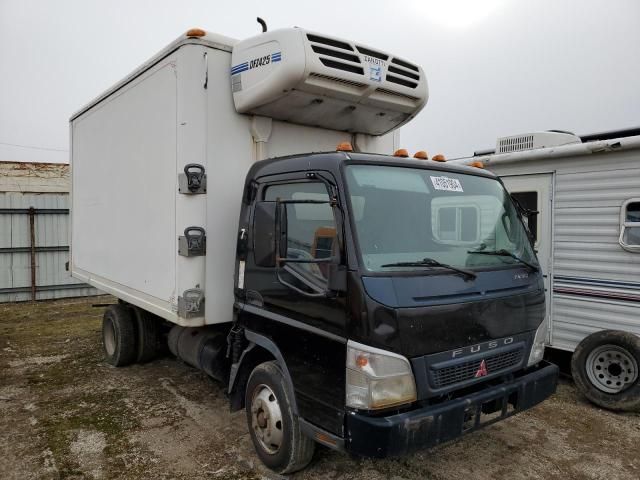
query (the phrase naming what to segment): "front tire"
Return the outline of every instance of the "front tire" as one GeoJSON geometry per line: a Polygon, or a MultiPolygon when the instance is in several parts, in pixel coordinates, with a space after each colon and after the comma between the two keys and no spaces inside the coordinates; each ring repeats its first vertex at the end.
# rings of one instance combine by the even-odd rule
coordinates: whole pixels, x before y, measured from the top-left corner
{"type": "Polygon", "coordinates": [[[137,356],[135,324],[130,309],[120,304],[114,304],[106,308],[103,318],[102,331],[103,347],[106,361],[116,367],[120,367],[128,365],[134,362],[137,356]]]}
{"type": "Polygon", "coordinates": [[[612,410],[630,411],[640,409],[640,338],[628,332],[609,330],[603,330],[588,336],[579,344],[573,354],[571,364],[573,378],[580,391],[592,402],[600,407],[612,410]]]}
{"type": "Polygon", "coordinates": [[[315,447],[315,442],[302,433],[300,427],[297,416],[293,413],[291,397],[292,393],[288,389],[282,372],[275,361],[269,361],[258,365],[251,374],[248,381],[245,396],[245,406],[249,432],[257,454],[265,465],[279,474],[291,473],[306,467],[312,459],[315,447]]]}

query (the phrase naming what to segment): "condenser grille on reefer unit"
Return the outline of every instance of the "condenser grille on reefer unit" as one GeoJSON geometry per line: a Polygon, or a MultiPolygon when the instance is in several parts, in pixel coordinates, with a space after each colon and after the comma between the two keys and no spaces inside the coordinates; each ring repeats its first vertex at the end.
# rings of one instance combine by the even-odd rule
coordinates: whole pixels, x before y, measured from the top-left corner
{"type": "Polygon", "coordinates": [[[343,85],[347,85],[355,87],[360,88],[366,87],[366,84],[342,78],[335,77],[327,75],[311,72],[310,77],[318,78],[329,81],[338,83],[343,85]]]}
{"type": "Polygon", "coordinates": [[[312,34],[307,34],[307,38],[311,43],[311,47],[314,52],[318,54],[319,59],[324,66],[357,74],[364,75],[364,69],[360,66],[361,62],[359,57],[355,54],[352,46],[347,43],[333,39],[312,34]],[[333,48],[325,48],[329,46],[333,48]]]}
{"type": "Polygon", "coordinates": [[[420,79],[418,67],[402,60],[396,58],[392,58],[391,63],[387,70],[395,75],[389,73],[385,76],[387,81],[411,88],[416,88],[420,79]],[[412,69],[415,73],[408,71],[412,69]],[[396,76],[400,74],[403,78],[396,76]]]}
{"type": "Polygon", "coordinates": [[[417,101],[418,99],[417,97],[387,89],[383,88],[377,88],[376,91],[377,92],[387,95],[396,96],[394,97],[404,98],[413,101],[417,101]]]}
{"type": "Polygon", "coordinates": [[[369,49],[364,47],[356,46],[356,48],[361,54],[366,55],[383,60],[383,61],[387,61],[389,57],[389,55],[369,49]]]}
{"type": "MultiPolygon", "coordinates": [[[[312,51],[317,54],[320,61],[324,66],[364,76],[365,72],[361,60],[355,52],[387,62],[390,56],[382,52],[359,46],[353,46],[345,42],[334,39],[313,34],[306,34],[307,38],[311,44],[312,51]]],[[[419,67],[397,58],[392,58],[387,69],[386,81],[412,89],[417,87],[420,80],[419,67]]]]}

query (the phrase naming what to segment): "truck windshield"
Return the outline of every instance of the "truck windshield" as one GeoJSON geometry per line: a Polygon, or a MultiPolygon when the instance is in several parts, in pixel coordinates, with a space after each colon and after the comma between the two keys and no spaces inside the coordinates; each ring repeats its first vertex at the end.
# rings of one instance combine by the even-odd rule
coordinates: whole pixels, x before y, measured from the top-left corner
{"type": "Polygon", "coordinates": [[[350,207],[364,266],[371,271],[412,270],[438,268],[433,261],[455,267],[469,269],[516,265],[538,266],[526,233],[508,194],[496,179],[458,173],[402,167],[367,165],[350,165],[345,169],[350,199],[350,207]]]}

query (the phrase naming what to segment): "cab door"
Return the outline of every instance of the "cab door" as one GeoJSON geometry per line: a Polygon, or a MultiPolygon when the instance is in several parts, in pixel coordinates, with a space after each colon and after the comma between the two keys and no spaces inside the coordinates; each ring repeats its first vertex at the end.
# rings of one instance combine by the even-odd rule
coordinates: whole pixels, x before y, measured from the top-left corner
{"type": "Polygon", "coordinates": [[[547,174],[538,174],[501,177],[508,191],[524,208],[540,212],[536,216],[529,219],[529,228],[535,238],[534,249],[536,250],[543,274],[546,299],[546,318],[551,319],[551,289],[553,272],[552,267],[552,207],[553,203],[552,192],[552,186],[553,174],[547,174]]]}
{"type": "Polygon", "coordinates": [[[307,172],[269,176],[267,181],[259,181],[253,209],[249,239],[249,249],[243,285],[247,304],[239,311],[239,317],[246,327],[272,339],[280,351],[291,376],[300,415],[307,420],[341,436],[344,423],[346,341],[346,292],[338,291],[322,294],[330,288],[329,276],[332,259],[340,259],[339,245],[341,232],[326,184],[307,172]],[[276,205],[276,262],[267,266],[260,261],[262,247],[258,235],[258,209],[276,205]],[[279,243],[286,244],[281,249],[279,243]]]}

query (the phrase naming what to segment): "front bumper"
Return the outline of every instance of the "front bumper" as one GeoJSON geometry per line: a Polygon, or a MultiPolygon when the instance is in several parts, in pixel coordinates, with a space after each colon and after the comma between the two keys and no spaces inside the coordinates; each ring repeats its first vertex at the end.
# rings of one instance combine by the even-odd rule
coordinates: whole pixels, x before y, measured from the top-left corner
{"type": "Polygon", "coordinates": [[[505,383],[487,386],[487,388],[460,398],[386,417],[373,417],[354,412],[346,415],[346,427],[345,450],[358,455],[379,458],[402,455],[418,449],[431,447],[460,436],[530,408],[546,399],[556,391],[559,367],[542,361],[536,369],[505,383]]]}

